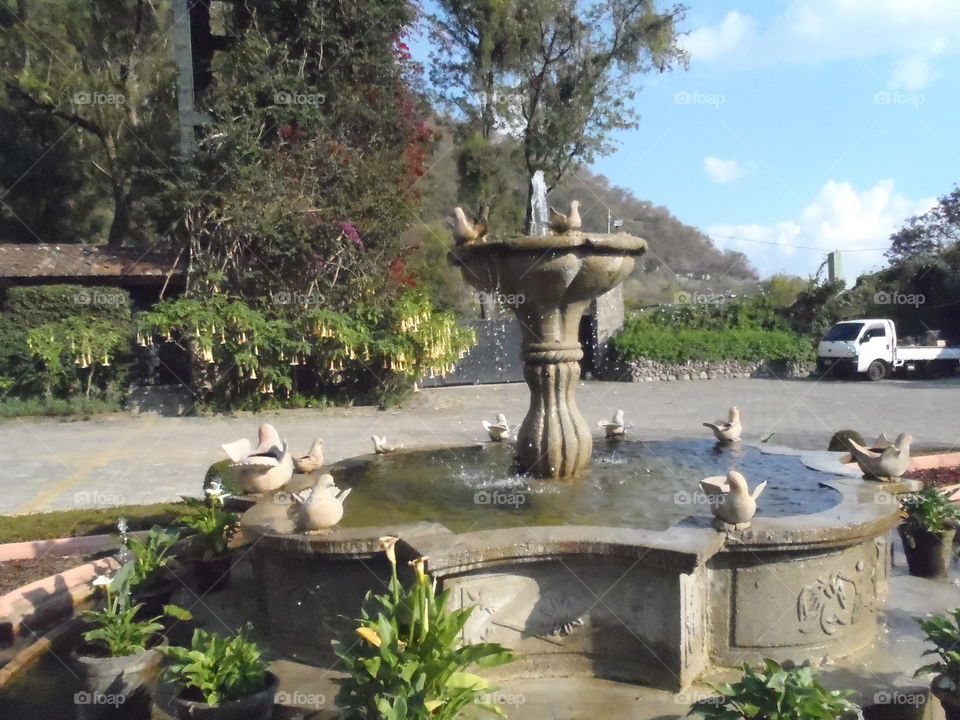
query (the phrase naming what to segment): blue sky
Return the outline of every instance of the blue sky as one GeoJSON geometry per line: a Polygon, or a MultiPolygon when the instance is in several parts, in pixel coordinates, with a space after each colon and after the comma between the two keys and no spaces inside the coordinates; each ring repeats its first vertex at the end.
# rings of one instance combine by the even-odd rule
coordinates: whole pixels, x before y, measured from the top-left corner
{"type": "Polygon", "coordinates": [[[642,198],[668,207],[678,218],[710,234],[718,246],[744,251],[763,275],[782,272],[807,276],[816,271],[828,250],[843,250],[846,277],[883,265],[889,235],[907,217],[927,209],[960,180],[960,140],[957,135],[960,88],[960,0],[744,0],[733,2],[687,0],[690,9],[682,26],[691,59],[689,70],[641,78],[635,105],[642,118],[638,129],[618,134],[619,151],[596,162],[592,168],[642,198]]]}

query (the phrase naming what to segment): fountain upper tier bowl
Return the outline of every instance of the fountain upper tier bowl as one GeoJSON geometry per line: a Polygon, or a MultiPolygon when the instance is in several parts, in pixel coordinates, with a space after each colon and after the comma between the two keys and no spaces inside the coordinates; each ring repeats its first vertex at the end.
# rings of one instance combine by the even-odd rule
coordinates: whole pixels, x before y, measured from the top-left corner
{"type": "Polygon", "coordinates": [[[519,431],[516,462],[519,472],[542,478],[558,478],[577,474],[589,463],[592,447],[590,429],[576,406],[575,388],[580,372],[579,362],[583,355],[578,336],[580,318],[590,302],[620,285],[634,269],[636,257],[646,252],[646,241],[628,234],[572,233],[539,237],[521,236],[508,239],[486,238],[481,242],[456,246],[450,253],[451,262],[460,267],[464,281],[481,292],[511,294],[515,300],[512,306],[520,325],[523,346],[521,356],[525,364],[524,376],[531,393],[530,409],[519,431]]]}

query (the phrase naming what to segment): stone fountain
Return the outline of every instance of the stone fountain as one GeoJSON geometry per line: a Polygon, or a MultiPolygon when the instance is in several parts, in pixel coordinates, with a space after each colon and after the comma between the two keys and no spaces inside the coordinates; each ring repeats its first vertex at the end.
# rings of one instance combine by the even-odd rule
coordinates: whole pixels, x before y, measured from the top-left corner
{"type": "MultiPolygon", "coordinates": [[[[524,376],[530,392],[530,407],[517,435],[517,471],[539,478],[557,478],[575,475],[589,464],[592,448],[591,429],[577,407],[575,396],[583,353],[578,337],[580,319],[591,301],[620,285],[634,269],[635,259],[646,251],[646,241],[628,234],[596,234],[573,230],[562,234],[548,232],[502,239],[483,237],[478,243],[459,246],[450,253],[450,261],[460,267],[465,282],[485,294],[501,293],[524,299],[513,307],[521,329],[524,376]]],[[[546,228],[544,223],[535,220],[532,226],[546,228]]],[[[534,202],[537,208],[545,206],[535,197],[534,202]]]]}

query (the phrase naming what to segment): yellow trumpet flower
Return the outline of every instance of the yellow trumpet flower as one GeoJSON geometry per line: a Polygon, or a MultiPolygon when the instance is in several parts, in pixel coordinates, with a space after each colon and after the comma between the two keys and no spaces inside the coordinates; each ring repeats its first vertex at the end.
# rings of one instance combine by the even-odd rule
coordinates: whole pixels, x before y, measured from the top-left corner
{"type": "Polygon", "coordinates": [[[376,647],[380,647],[382,642],[380,637],[374,629],[365,626],[361,626],[356,629],[356,634],[367,641],[372,645],[376,647]]]}

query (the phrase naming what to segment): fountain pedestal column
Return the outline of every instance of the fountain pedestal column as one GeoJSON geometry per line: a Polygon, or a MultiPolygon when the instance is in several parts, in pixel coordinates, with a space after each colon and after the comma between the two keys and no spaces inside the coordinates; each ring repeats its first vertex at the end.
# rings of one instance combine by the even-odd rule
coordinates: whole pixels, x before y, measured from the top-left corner
{"type": "Polygon", "coordinates": [[[575,391],[580,375],[580,361],[583,355],[580,345],[555,345],[544,343],[525,343],[521,357],[525,363],[524,376],[530,391],[530,408],[518,432],[516,465],[519,472],[545,478],[574,475],[589,463],[592,450],[592,439],[589,426],[576,405],[575,391]]]}
{"type": "Polygon", "coordinates": [[[588,464],[592,450],[591,430],[578,410],[575,397],[583,353],[578,338],[580,318],[590,301],[620,284],[634,268],[635,257],[643,253],[647,244],[640,238],[628,235],[592,235],[576,232],[571,234],[512,238],[507,240],[487,239],[483,243],[456,247],[450,254],[451,261],[460,267],[466,283],[489,295],[511,297],[523,338],[524,377],[530,390],[530,408],[518,434],[516,465],[519,472],[541,478],[558,478],[576,474],[588,464]]]}

